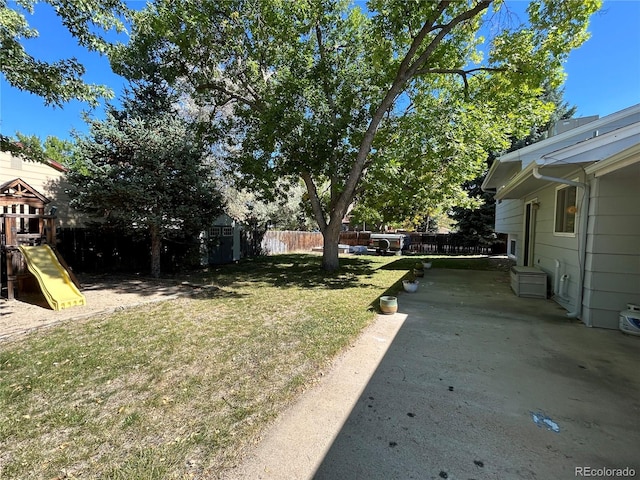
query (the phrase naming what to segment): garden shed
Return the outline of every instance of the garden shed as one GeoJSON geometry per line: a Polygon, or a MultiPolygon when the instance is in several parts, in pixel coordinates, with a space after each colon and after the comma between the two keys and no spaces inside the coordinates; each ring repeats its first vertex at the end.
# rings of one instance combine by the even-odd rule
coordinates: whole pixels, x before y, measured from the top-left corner
{"type": "Polygon", "coordinates": [[[208,232],[205,233],[207,249],[207,253],[203,259],[204,264],[214,265],[230,263],[241,259],[241,235],[242,227],[238,221],[226,214],[223,214],[215,219],[208,232]]]}

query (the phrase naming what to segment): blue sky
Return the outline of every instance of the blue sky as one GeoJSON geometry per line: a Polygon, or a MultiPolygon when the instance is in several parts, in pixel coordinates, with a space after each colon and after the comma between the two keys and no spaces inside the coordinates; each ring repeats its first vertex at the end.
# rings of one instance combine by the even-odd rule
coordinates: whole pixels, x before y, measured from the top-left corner
{"type": "MultiPolygon", "coordinates": [[[[603,8],[592,17],[590,26],[591,38],[578,49],[572,52],[565,66],[567,77],[565,85],[565,101],[578,107],[577,116],[599,115],[604,116],[640,102],[640,0],[614,0],[604,2],[603,8]]],[[[69,138],[71,130],[86,132],[86,126],[80,112],[89,110],[89,106],[80,102],[71,102],[62,108],[45,107],[41,98],[10,87],[2,77],[0,81],[0,131],[5,135],[14,135],[16,131],[29,135],[37,135],[43,140],[50,135],[62,138],[69,138]]],[[[108,61],[96,54],[91,54],[76,46],[75,42],[61,25],[47,4],[37,4],[35,14],[29,21],[40,33],[40,38],[28,41],[26,49],[38,58],[49,61],[76,56],[87,68],[86,82],[110,85],[117,96],[126,82],[111,72],[108,61]]],[[[524,10],[525,2],[511,2],[517,10],[524,10]]],[[[101,118],[102,108],[98,107],[92,114],[101,118]]]]}

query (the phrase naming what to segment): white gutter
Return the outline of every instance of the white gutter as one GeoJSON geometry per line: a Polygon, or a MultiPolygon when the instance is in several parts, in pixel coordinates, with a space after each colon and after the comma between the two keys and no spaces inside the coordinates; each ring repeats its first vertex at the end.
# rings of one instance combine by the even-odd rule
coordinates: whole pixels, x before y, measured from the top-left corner
{"type": "MultiPolygon", "coordinates": [[[[584,273],[586,257],[587,230],[588,214],[590,199],[590,186],[586,183],[578,182],[567,179],[542,175],[539,171],[539,167],[543,166],[536,161],[533,168],[532,175],[537,179],[573,186],[584,189],[584,196],[583,205],[581,205],[581,213],[579,237],[579,268],[578,291],[578,299],[575,309],[571,312],[566,313],[568,318],[579,318],[582,312],[582,308],[584,281],[584,273]]],[[[591,326],[589,323],[587,326],[591,326]]]]}

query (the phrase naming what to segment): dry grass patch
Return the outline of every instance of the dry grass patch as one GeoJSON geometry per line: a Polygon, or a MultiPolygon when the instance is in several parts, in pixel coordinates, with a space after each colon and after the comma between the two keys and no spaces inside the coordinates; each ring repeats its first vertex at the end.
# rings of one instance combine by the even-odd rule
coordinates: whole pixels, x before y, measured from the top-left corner
{"type": "Polygon", "coordinates": [[[0,356],[0,478],[15,479],[88,478],[123,479],[219,478],[224,470],[233,466],[246,447],[256,440],[264,426],[316,378],[319,372],[373,319],[372,303],[407,272],[401,270],[379,268],[395,259],[388,257],[344,258],[339,274],[326,275],[319,270],[320,257],[308,255],[290,255],[264,258],[212,271],[195,280],[219,286],[218,290],[204,290],[201,295],[120,312],[81,323],[70,323],[2,345],[0,356]]]}

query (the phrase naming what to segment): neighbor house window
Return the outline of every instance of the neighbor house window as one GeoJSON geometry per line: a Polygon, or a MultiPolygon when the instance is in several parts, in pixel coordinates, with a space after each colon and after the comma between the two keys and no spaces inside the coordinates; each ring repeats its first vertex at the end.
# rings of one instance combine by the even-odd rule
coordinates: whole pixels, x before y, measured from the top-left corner
{"type": "Polygon", "coordinates": [[[217,237],[221,236],[222,231],[222,227],[218,226],[215,226],[210,229],[211,236],[217,237]]]}
{"type": "Polygon", "coordinates": [[[555,228],[553,232],[563,234],[571,234],[575,233],[575,224],[577,208],[576,205],[576,192],[577,190],[575,186],[566,186],[556,189],[556,195],[555,220],[555,228]]]}
{"type": "Polygon", "coordinates": [[[233,234],[233,227],[229,226],[224,226],[222,232],[223,236],[232,236],[233,234]]]}

